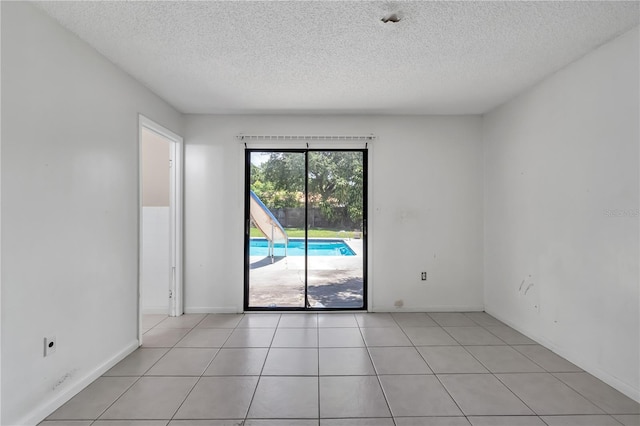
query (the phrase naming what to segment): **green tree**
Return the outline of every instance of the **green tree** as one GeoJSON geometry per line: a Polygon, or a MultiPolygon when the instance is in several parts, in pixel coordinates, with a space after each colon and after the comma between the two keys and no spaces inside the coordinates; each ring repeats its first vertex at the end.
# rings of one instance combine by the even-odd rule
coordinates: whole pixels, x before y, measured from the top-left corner
{"type": "Polygon", "coordinates": [[[280,208],[289,207],[299,207],[303,206],[304,198],[304,156],[300,153],[286,153],[279,152],[275,153],[271,153],[266,161],[259,164],[251,163],[251,188],[267,207],[272,211],[280,208]]]}
{"type": "MultiPolygon", "coordinates": [[[[311,205],[319,207],[324,217],[330,221],[339,219],[338,212],[345,211],[347,217],[356,223],[360,223],[363,215],[363,153],[355,151],[309,151],[308,156],[308,199],[311,205]]],[[[301,153],[274,152],[270,154],[268,159],[260,164],[251,166],[251,188],[271,210],[284,207],[300,207],[304,204],[305,176],[305,156],[301,153]]]]}
{"type": "Polygon", "coordinates": [[[349,218],[358,224],[362,219],[363,203],[363,154],[359,152],[337,151],[311,151],[309,155],[309,190],[310,200],[318,205],[326,218],[332,220],[336,218],[336,207],[344,207],[349,218]]]}
{"type": "Polygon", "coordinates": [[[276,190],[283,190],[291,192],[297,192],[304,193],[305,183],[305,161],[303,153],[296,153],[276,152],[270,154],[269,158],[262,166],[263,177],[265,181],[273,182],[274,186],[276,190]]]}

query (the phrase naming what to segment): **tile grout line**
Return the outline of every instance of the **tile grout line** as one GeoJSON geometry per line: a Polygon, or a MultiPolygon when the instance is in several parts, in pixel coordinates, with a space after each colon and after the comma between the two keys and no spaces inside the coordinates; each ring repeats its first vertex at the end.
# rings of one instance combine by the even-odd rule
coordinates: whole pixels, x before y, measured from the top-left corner
{"type": "MultiPolygon", "coordinates": [[[[516,344],[508,345],[514,350],[542,368],[546,372],[551,374],[558,373],[583,373],[583,370],[579,371],[574,370],[562,371],[552,371],[547,369],[540,363],[536,361],[531,357],[525,353],[522,352],[513,346],[530,346],[532,347],[539,346],[550,352],[554,355],[560,357],[551,351],[547,348],[537,343],[535,344],[530,344],[526,345],[520,344],[516,344]]],[[[564,359],[565,358],[559,357],[561,358],[569,363],[569,361],[564,359]]],[[[580,367],[575,367],[578,368],[580,367]]]]}
{"type": "MultiPolygon", "coordinates": [[[[372,366],[374,370],[376,379],[381,391],[391,418],[391,420],[394,426],[397,426],[396,420],[391,408],[388,398],[387,394],[385,391],[381,381],[380,376],[371,355],[370,348],[367,344],[363,333],[359,323],[358,324],[358,329],[360,333],[372,366]]],[[[397,323],[392,316],[393,321],[397,323]]]]}
{"type": "MultiPolygon", "coordinates": [[[[450,398],[456,406],[462,415],[464,416],[468,423],[472,423],[468,419],[468,417],[455,399],[446,388],[437,375],[433,370],[427,361],[422,355],[412,340],[411,340],[407,334],[407,337],[412,345],[414,349],[424,361],[427,365],[440,385],[450,398]]],[[[441,328],[446,332],[442,326],[430,316],[427,314],[428,317],[435,322],[441,328]]],[[[404,329],[401,328],[404,334],[404,329]]],[[[454,341],[458,342],[457,341],[454,337],[454,341]]]]}
{"type": "MultiPolygon", "coordinates": [[[[191,388],[187,393],[182,401],[171,416],[167,425],[174,420],[175,416],[182,407],[200,381],[209,364],[210,364],[217,355],[219,351],[219,348],[218,350],[205,368],[201,374],[197,379],[191,388]]],[[[175,349],[177,344],[178,344],[197,327],[200,323],[206,319],[208,315],[204,315],[201,321],[198,322],[180,339],[176,343],[171,349],[175,349]]],[[[178,377],[195,377],[193,376],[175,376],[178,377]]]]}
{"type": "MultiPolygon", "coordinates": [[[[584,372],[549,372],[547,373],[553,377],[561,383],[569,388],[581,396],[590,403],[596,407],[601,410],[606,414],[612,417],[615,415],[626,415],[617,413],[613,414],[608,412],[605,408],[601,407],[600,405],[593,401],[585,395],[580,392],[580,391],[564,381],[560,378],[555,375],[558,374],[568,374],[566,373],[573,374],[571,373],[580,374],[584,372]]],[[[613,418],[617,421],[619,420],[613,418]]]]}
{"type": "MultiPolygon", "coordinates": [[[[537,413],[506,385],[496,374],[548,374],[550,375],[577,393],[590,403],[608,415],[612,417],[609,413],[597,404],[575,389],[560,379],[552,372],[548,370],[530,357],[514,348],[515,345],[527,345],[521,343],[515,344],[511,344],[502,339],[487,328],[488,326],[478,323],[483,329],[505,342],[506,346],[523,356],[544,371],[539,372],[508,372],[500,373],[491,371],[484,363],[476,357],[463,344],[462,346],[471,356],[479,362],[504,386],[513,394],[542,421],[545,423],[540,414],[537,413]]],[[[532,344],[527,344],[533,346],[538,345],[544,348],[545,347],[525,336],[530,340],[536,343],[532,344]]],[[[484,346],[482,345],[467,345],[470,346],[484,346]]],[[[504,326],[511,329],[513,328],[506,325],[504,326]]],[[[483,345],[486,346],[494,346],[492,345],[483,345]]],[[[499,324],[493,326],[501,326],[499,324]]],[[[575,414],[579,416],[583,414],[575,414]]],[[[471,318],[473,321],[478,322],[471,318]]]]}
{"type": "MultiPolygon", "coordinates": [[[[492,372],[489,368],[463,345],[460,345],[469,355],[477,361],[483,366],[487,369],[488,373],[476,373],[479,374],[489,374],[493,377],[512,394],[519,400],[523,403],[523,405],[529,409],[536,416],[542,420],[536,411],[535,411],[523,400],[496,376],[496,373],[492,372]]],[[[497,373],[500,374],[510,374],[508,373],[497,373]]],[[[512,374],[518,374],[517,372],[512,374]]],[[[474,372],[470,374],[475,374],[474,372]]],[[[543,423],[547,423],[543,421],[543,423]]],[[[444,383],[443,386],[444,388],[444,383]]]]}
{"type": "MultiPolygon", "coordinates": [[[[507,386],[503,382],[483,363],[478,359],[469,351],[467,349],[464,345],[460,344],[461,347],[482,365],[487,369],[488,373],[496,379],[501,384],[512,394],[519,400],[523,403],[523,405],[529,409],[533,414],[539,418],[539,415],[527,404],[507,386]]],[[[440,383],[457,405],[458,405],[457,401],[453,397],[446,388],[436,373],[436,376],[440,383]]],[[[456,342],[461,343],[448,333],[456,342]]],[[[460,411],[468,417],[464,412],[459,406],[460,411]]],[[[447,332],[444,328],[443,326],[443,331],[447,332]]],[[[506,343],[505,341],[505,345],[511,347],[506,343]]],[[[483,346],[481,345],[472,345],[475,346],[483,346]]],[[[480,325],[483,329],[485,328],[480,325]]],[[[497,345],[500,346],[505,346],[503,345],[497,345]]],[[[483,374],[488,374],[486,373],[480,373],[483,374]]],[[[486,331],[490,333],[487,329],[486,331]]],[[[466,315],[464,316],[469,318],[466,315]]],[[[542,422],[545,423],[547,422],[542,422]]]]}
{"type": "MultiPolygon", "coordinates": [[[[171,418],[170,422],[175,420],[175,416],[191,394],[197,385],[204,376],[207,370],[224,347],[224,346],[231,337],[234,331],[239,328],[239,325],[245,316],[246,315],[242,314],[242,318],[238,322],[231,330],[232,330],[227,337],[214,356],[209,362],[196,382],[194,386],[180,405],[171,418]]],[[[204,321],[204,319],[198,323],[192,330],[194,330],[198,325],[204,321]]],[[[224,376],[227,377],[247,377],[245,376],[224,376]]],[[[215,375],[210,377],[216,377],[215,375]]]]}
{"type": "MultiPolygon", "coordinates": [[[[195,327],[195,325],[171,347],[146,347],[148,348],[143,347],[143,342],[140,342],[141,344],[138,349],[167,349],[167,351],[147,369],[142,373],[141,377],[144,377],[146,373],[150,371],[155,365],[169,353],[172,349],[176,348],[176,345],[186,337],[195,327]]],[[[159,322],[154,326],[147,331],[155,329],[164,329],[156,327],[167,319],[172,317],[167,316],[167,317],[159,322]]],[[[196,325],[203,321],[207,316],[206,314],[202,320],[197,323],[196,325]]],[[[171,330],[171,328],[166,328],[167,330],[171,330]]]]}
{"type": "MultiPolygon", "coordinates": [[[[175,416],[191,394],[198,384],[204,375],[209,366],[213,361],[219,353],[222,348],[226,342],[230,337],[232,333],[231,332],[221,347],[217,348],[217,351],[199,376],[153,376],[156,377],[198,377],[194,384],[186,395],[182,402],[179,405],[168,421],[167,425],[176,418],[175,416]]],[[[198,322],[180,339],[153,365],[155,365],[165,356],[173,349],[178,349],[177,345],[189,335],[192,331],[196,329],[198,325],[204,321],[210,314],[207,314],[198,322]]],[[[199,349],[201,348],[181,348],[179,349],[199,349]]],[[[145,373],[149,371],[153,367],[152,365],[145,373]]],[[[202,349],[211,349],[207,347],[202,349]]],[[[233,329],[237,328],[237,324],[233,329]]],[[[143,376],[144,377],[152,377],[150,376],[143,376]]]]}
{"type": "MultiPolygon", "coordinates": [[[[147,372],[165,356],[172,349],[170,348],[144,372],[139,376],[114,376],[117,377],[137,377],[130,386],[125,389],[114,401],[93,420],[91,424],[92,425],[97,422],[100,418],[102,416],[122,398],[129,390],[143,378],[145,373],[147,372]]],[[[155,328],[169,317],[166,318],[160,321],[155,325],[148,330],[149,332],[155,328]]],[[[142,348],[142,341],[141,344],[138,349],[142,348]]],[[[100,377],[105,377],[104,375],[100,377]]]]}
{"type": "MultiPolygon", "coordinates": [[[[92,421],[92,425],[97,422],[100,418],[102,416],[114,405],[136,384],[143,378],[145,373],[147,372],[158,362],[171,350],[171,348],[161,356],[158,360],[141,375],[139,376],[119,376],[122,377],[137,377],[137,379],[133,381],[133,383],[128,387],[104,410],[92,421]]],[[[158,323],[154,326],[147,331],[150,331],[157,327],[161,323],[169,317],[168,317],[158,322],[158,323]]],[[[143,346],[141,345],[137,348],[139,349],[143,346]]],[[[105,377],[104,375],[100,377],[105,377]]]]}
{"type": "MultiPolygon", "coordinates": [[[[441,381],[437,373],[433,371],[427,361],[417,348],[411,339],[409,338],[410,342],[412,343],[414,348],[430,368],[432,372],[442,387],[452,400],[469,423],[471,423],[468,418],[469,417],[462,409],[458,403],[441,381]]],[[[461,347],[482,365],[487,369],[488,373],[477,373],[480,374],[490,374],[496,378],[499,382],[499,379],[490,371],[488,367],[467,350],[467,348],[444,328],[445,326],[440,325],[439,323],[429,316],[436,324],[455,341],[459,344],[455,346],[459,346],[461,347]]],[[[500,380],[500,383],[519,399],[527,408],[539,418],[538,414],[533,410],[516,395],[505,385],[500,380]]],[[[505,341],[505,345],[471,345],[474,346],[510,346],[505,341]]],[[[484,329],[483,326],[476,322],[480,327],[484,329]]],[[[475,322],[471,317],[469,319],[475,322]]],[[[467,373],[471,375],[476,373],[467,373]]],[[[404,331],[404,328],[400,327],[404,331]]],[[[449,374],[455,374],[454,372],[449,374]]],[[[487,329],[486,331],[490,333],[487,329]]]]}
{"type": "Polygon", "coordinates": [[[241,425],[244,425],[248,420],[248,416],[252,405],[254,401],[258,386],[259,386],[262,378],[267,359],[271,350],[271,347],[275,338],[276,333],[278,329],[278,326],[282,318],[282,314],[277,314],[279,315],[278,320],[275,327],[274,332],[268,347],[267,348],[267,352],[264,359],[262,366],[258,375],[258,379],[257,381],[247,408],[246,413],[242,421],[241,425]]]}

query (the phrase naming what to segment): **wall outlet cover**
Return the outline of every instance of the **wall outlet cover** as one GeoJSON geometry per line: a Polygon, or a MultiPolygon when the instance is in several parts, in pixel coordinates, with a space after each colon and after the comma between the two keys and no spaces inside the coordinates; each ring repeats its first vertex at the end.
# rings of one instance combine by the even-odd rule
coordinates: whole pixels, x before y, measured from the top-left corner
{"type": "Polygon", "coordinates": [[[44,356],[46,357],[52,354],[56,351],[57,346],[56,337],[54,336],[44,337],[44,356]]]}

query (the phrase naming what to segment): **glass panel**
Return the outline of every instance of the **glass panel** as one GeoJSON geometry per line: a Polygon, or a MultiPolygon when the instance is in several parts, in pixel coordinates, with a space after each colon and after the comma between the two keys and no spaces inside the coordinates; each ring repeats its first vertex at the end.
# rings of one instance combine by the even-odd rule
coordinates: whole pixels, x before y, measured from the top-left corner
{"type": "Polygon", "coordinates": [[[364,269],[363,219],[364,207],[364,153],[360,151],[308,151],[308,242],[307,277],[309,306],[315,308],[363,308],[364,269]]]}
{"type": "Polygon", "coordinates": [[[305,200],[305,154],[301,152],[250,152],[250,192],[249,197],[251,222],[250,231],[249,264],[249,307],[264,307],[277,308],[292,307],[305,308],[304,206],[305,200]]]}

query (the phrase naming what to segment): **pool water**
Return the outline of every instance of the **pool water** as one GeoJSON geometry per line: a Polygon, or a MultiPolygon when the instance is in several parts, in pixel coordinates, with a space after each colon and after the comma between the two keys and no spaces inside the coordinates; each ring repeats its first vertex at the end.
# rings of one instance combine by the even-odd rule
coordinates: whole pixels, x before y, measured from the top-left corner
{"type": "MultiPolygon", "coordinates": [[[[309,247],[308,256],[355,256],[356,254],[343,240],[321,239],[308,239],[309,247]]],[[[263,238],[252,238],[250,241],[250,256],[268,256],[268,241],[263,238]]],[[[305,256],[305,248],[304,239],[290,239],[287,249],[287,256],[305,256]]],[[[283,243],[275,243],[274,256],[285,256],[285,247],[283,243]]]]}

